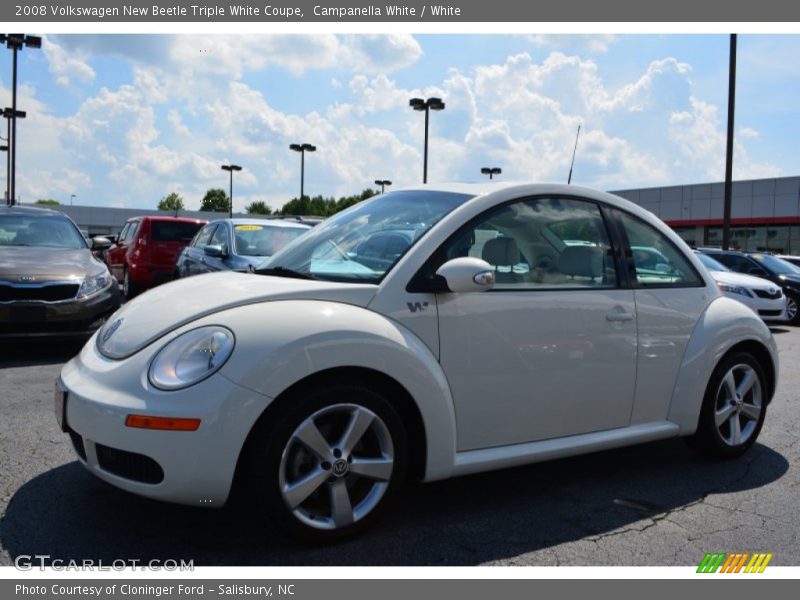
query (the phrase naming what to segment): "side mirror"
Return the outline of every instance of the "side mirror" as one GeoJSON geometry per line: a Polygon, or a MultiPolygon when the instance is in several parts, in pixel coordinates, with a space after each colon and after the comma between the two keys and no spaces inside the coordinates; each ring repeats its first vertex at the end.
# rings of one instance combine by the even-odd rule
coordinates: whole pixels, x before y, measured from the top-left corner
{"type": "Polygon", "coordinates": [[[227,253],[224,247],[220,245],[204,245],[204,253],[209,256],[216,257],[226,257],[227,253]]]}
{"type": "Polygon", "coordinates": [[[108,238],[101,236],[97,236],[92,238],[91,242],[91,246],[92,250],[105,250],[111,247],[112,243],[108,238]]]}
{"type": "Polygon", "coordinates": [[[472,257],[459,257],[451,260],[442,265],[435,273],[444,279],[450,291],[456,293],[479,292],[491,289],[495,282],[494,268],[484,260],[472,257]]]}
{"type": "Polygon", "coordinates": [[[749,270],[749,274],[758,277],[765,277],[769,274],[763,269],[756,267],[754,267],[749,270]]]}

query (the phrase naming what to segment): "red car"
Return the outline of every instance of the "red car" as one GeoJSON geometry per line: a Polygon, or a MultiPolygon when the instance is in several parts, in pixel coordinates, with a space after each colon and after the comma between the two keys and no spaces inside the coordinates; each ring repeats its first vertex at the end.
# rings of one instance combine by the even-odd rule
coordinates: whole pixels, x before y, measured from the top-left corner
{"type": "Polygon", "coordinates": [[[129,299],[141,291],[167,281],[171,280],[177,256],[182,248],[188,245],[197,232],[207,221],[203,220],[163,216],[146,216],[129,219],[120,233],[116,244],[107,250],[105,259],[110,271],[123,286],[124,296],[129,299]]]}

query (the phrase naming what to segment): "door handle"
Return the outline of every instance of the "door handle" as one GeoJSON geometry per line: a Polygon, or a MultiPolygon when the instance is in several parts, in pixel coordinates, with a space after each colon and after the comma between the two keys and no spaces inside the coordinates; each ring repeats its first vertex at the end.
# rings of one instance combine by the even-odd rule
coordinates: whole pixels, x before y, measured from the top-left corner
{"type": "Polygon", "coordinates": [[[610,322],[620,322],[631,321],[634,319],[634,315],[632,312],[622,311],[614,311],[606,315],[606,320],[610,322]]]}

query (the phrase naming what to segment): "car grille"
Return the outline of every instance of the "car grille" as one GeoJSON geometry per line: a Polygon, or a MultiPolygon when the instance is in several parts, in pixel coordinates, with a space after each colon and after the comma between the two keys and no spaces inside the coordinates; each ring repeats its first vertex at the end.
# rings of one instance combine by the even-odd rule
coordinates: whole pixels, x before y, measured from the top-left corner
{"type": "Polygon", "coordinates": [[[164,476],[162,467],[153,459],[144,455],[117,449],[95,443],[96,454],[99,466],[104,470],[123,478],[147,484],[157,484],[163,482],[164,476]]]}
{"type": "Polygon", "coordinates": [[[776,317],[781,315],[783,311],[779,310],[759,310],[758,313],[760,316],[767,317],[776,317]]]}
{"type": "Polygon", "coordinates": [[[62,283],[46,284],[39,286],[23,286],[5,282],[0,282],[0,302],[29,301],[55,302],[73,299],[76,297],[80,287],[80,283],[62,283]]]}
{"type": "Polygon", "coordinates": [[[771,294],[766,290],[760,290],[756,289],[753,290],[758,297],[766,299],[777,299],[782,297],[782,292],[779,288],[775,293],[771,294]]]}

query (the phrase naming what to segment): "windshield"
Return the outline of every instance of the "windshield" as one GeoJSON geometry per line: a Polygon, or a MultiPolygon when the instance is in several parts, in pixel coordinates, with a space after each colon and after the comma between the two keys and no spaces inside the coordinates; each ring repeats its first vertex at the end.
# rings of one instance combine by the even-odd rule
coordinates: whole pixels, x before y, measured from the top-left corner
{"type": "Polygon", "coordinates": [[[444,216],[472,197],[464,194],[416,190],[386,193],[360,203],[322,223],[259,266],[259,270],[272,269],[284,272],[291,272],[317,279],[347,282],[378,283],[413,244],[444,216]]]}
{"type": "Polygon", "coordinates": [[[56,216],[22,215],[2,215],[0,219],[0,246],[28,246],[79,249],[88,248],[85,240],[73,223],[64,217],[56,216]]]}
{"type": "Polygon", "coordinates": [[[309,228],[295,226],[291,227],[277,225],[247,224],[235,224],[234,231],[235,250],[237,254],[245,256],[258,256],[267,257],[275,254],[289,243],[306,232],[309,228]]]}
{"type": "Polygon", "coordinates": [[[770,271],[777,274],[787,274],[796,275],[800,274],[800,268],[784,260],[771,255],[763,254],[751,254],[750,256],[760,264],[770,271]]]}
{"type": "Polygon", "coordinates": [[[719,262],[708,256],[702,253],[696,252],[695,254],[707,269],[715,271],[730,271],[730,269],[719,262]]]}

